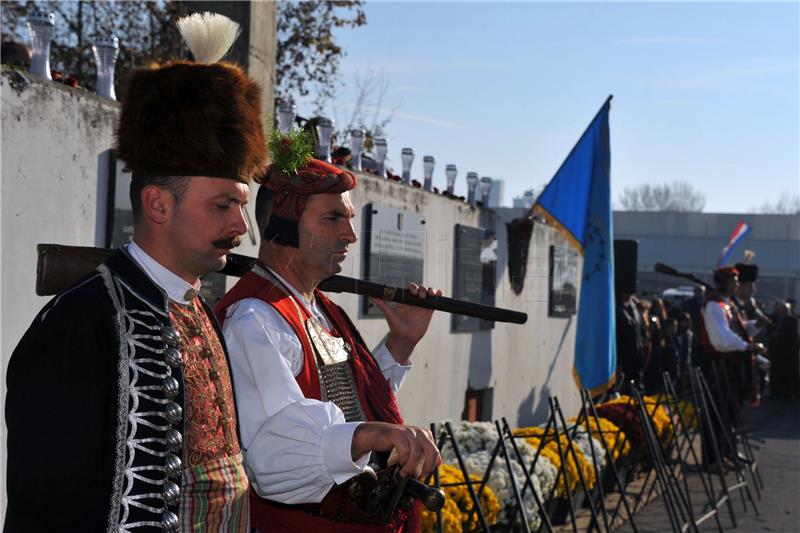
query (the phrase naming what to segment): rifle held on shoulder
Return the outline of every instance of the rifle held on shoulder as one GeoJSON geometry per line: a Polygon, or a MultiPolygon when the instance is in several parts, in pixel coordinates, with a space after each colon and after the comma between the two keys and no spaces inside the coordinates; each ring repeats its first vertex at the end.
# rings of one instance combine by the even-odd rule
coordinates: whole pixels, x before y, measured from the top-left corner
{"type": "MultiPolygon", "coordinates": [[[[527,313],[469,302],[441,296],[428,296],[423,299],[414,295],[407,289],[388,286],[377,283],[339,275],[334,275],[319,283],[319,289],[326,292],[342,292],[363,295],[385,300],[493,321],[523,324],[527,321],[527,313]]],[[[65,289],[100,265],[114,251],[109,249],[48,244],[37,244],[37,258],[36,294],[42,296],[53,295],[65,289]]],[[[220,272],[227,275],[240,277],[250,270],[257,259],[239,254],[228,253],[225,267],[220,272]]]]}

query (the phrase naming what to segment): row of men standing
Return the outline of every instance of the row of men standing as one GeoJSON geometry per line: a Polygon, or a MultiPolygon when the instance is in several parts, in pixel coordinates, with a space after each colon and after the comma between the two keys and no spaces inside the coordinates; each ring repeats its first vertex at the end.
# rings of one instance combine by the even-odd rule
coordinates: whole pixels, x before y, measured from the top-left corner
{"type": "MultiPolygon", "coordinates": [[[[773,317],[768,317],[758,305],[755,298],[758,269],[757,265],[740,263],[733,267],[718,268],[713,272],[714,289],[706,293],[702,286],[696,288],[694,297],[687,301],[685,311],[673,310],[672,314],[680,318],[678,336],[666,332],[659,345],[648,344],[652,325],[641,310],[638,300],[631,294],[620,295],[617,314],[618,366],[620,373],[642,385],[651,393],[662,391],[661,371],[669,373],[678,386],[679,394],[689,390],[685,370],[699,366],[707,380],[722,421],[715,420],[713,426],[702,428],[705,435],[712,431],[717,435],[728,434],[729,439],[719,439],[723,456],[734,461],[742,460],[736,449],[734,435],[730,430],[736,425],[737,411],[747,402],[757,406],[767,383],[767,372],[772,365],[771,396],[776,399],[791,398],[800,393],[800,359],[798,352],[797,318],[786,304],[778,302],[773,317]],[[679,356],[676,363],[674,356],[668,357],[670,350],[679,356]],[[694,321],[697,325],[693,333],[690,326],[694,321]],[[678,340],[670,347],[670,337],[678,340]]],[[[706,460],[713,457],[709,439],[705,437],[703,449],[706,460]]],[[[668,312],[661,310],[665,318],[668,312]]]]}
{"type": "MultiPolygon", "coordinates": [[[[377,303],[387,318],[390,333],[375,350],[370,351],[345,313],[315,288],[320,281],[338,271],[356,237],[351,223],[355,213],[347,191],[356,186],[356,175],[314,159],[294,157],[303,150],[282,138],[270,145],[273,165],[267,167],[267,143],[261,125],[260,87],[237,66],[220,61],[232,44],[238,29],[228,18],[207,13],[180,20],[179,28],[196,58],[133,71],[124,90],[117,133],[117,154],[132,172],[131,199],[136,227],[131,244],[117,251],[95,271],[47,303],[13,352],[7,372],[8,482],[5,532],[183,531],[250,532],[252,526],[261,531],[417,531],[419,504],[405,498],[381,521],[365,511],[358,482],[374,487],[375,470],[386,466],[387,453],[394,450],[400,476],[426,477],[441,461],[429,431],[405,424],[394,396],[411,367],[410,356],[430,324],[431,310],[377,303]],[[243,214],[251,179],[261,182],[256,201],[256,216],[262,239],[258,263],[212,311],[199,295],[200,276],[219,270],[247,228],[243,214]]],[[[410,290],[421,297],[441,293],[413,285],[410,290]]]]}
{"type": "Polygon", "coordinates": [[[631,294],[618,294],[617,325],[618,369],[622,375],[644,385],[647,392],[656,393],[663,389],[662,373],[666,371],[677,385],[686,386],[687,369],[698,366],[708,373],[711,361],[720,359],[722,353],[740,351],[747,342],[754,341],[768,348],[747,358],[751,363],[738,365],[731,369],[742,395],[757,404],[768,389],[772,399],[792,398],[800,394],[800,356],[798,352],[797,316],[790,302],[776,301],[774,313],[768,316],[756,299],[756,286],[759,270],[757,265],[739,263],[734,266],[736,281],[729,280],[732,270],[720,269],[715,272],[715,289],[707,292],[704,286],[696,285],[694,295],[678,308],[658,298],[651,301],[641,300],[631,294]],[[726,310],[721,307],[707,305],[723,297],[726,310]],[[719,282],[734,283],[732,287],[722,287],[719,282]]]}

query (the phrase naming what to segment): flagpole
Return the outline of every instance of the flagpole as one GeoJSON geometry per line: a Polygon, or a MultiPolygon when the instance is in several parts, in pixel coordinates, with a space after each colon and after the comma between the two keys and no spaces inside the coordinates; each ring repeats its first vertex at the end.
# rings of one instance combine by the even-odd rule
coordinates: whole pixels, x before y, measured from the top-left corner
{"type": "MultiPolygon", "coordinates": [[[[556,176],[561,170],[564,164],[568,161],[575,150],[600,114],[613,98],[613,94],[609,95],[604,103],[589,123],[577,141],[568,154],[564,159],[558,169],[552,176],[556,176]]],[[[552,178],[539,195],[543,194],[552,182],[552,178]]],[[[527,215],[531,216],[533,212],[533,206],[527,215]]],[[[534,204],[534,207],[538,203],[538,199],[534,204]]]]}

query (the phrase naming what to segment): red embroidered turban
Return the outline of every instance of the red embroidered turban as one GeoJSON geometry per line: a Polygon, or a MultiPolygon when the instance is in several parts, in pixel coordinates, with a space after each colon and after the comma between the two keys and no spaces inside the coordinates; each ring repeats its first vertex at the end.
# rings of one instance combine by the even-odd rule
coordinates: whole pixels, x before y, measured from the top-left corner
{"type": "Polygon", "coordinates": [[[304,210],[306,202],[309,196],[315,194],[333,194],[346,192],[354,188],[357,182],[357,178],[355,174],[349,171],[316,159],[311,159],[295,173],[288,173],[281,170],[272,165],[267,169],[266,178],[261,185],[276,193],[272,201],[272,214],[290,221],[298,222],[304,210]]]}
{"type": "Polygon", "coordinates": [[[722,267],[714,270],[714,281],[718,286],[724,283],[728,280],[734,277],[739,275],[738,269],[731,267],[722,267]]]}

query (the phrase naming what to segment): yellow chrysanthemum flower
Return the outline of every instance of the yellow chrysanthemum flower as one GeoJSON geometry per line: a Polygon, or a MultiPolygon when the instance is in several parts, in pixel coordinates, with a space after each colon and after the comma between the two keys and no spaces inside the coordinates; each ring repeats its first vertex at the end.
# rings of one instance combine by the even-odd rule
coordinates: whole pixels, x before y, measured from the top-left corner
{"type": "MultiPolygon", "coordinates": [[[[442,519],[443,531],[450,532],[459,532],[463,531],[461,522],[462,518],[461,512],[454,500],[450,498],[446,498],[442,511],[442,519]]],[[[421,527],[422,533],[435,533],[437,530],[437,514],[423,509],[421,517],[421,527]]]]}
{"type": "MultiPolygon", "coordinates": [[[[570,491],[575,491],[580,484],[579,467],[589,491],[596,485],[596,479],[594,469],[590,461],[588,461],[579,447],[573,443],[574,455],[569,452],[569,444],[566,435],[559,434],[559,440],[561,451],[566,458],[566,468],[570,491]],[[577,465],[575,458],[577,456],[577,465]]],[[[541,439],[546,438],[541,454],[548,458],[559,471],[556,493],[559,497],[566,496],[564,477],[561,473],[561,463],[558,444],[555,439],[555,432],[551,431],[546,437],[543,428],[535,427],[515,428],[514,434],[520,436],[526,436],[526,441],[537,450],[541,439]]]]}
{"type": "Polygon", "coordinates": [[[660,440],[666,444],[672,439],[672,425],[669,413],[662,400],[661,405],[659,405],[659,398],[654,396],[644,396],[643,398],[647,412],[654,424],[660,440]]]}
{"type": "MultiPolygon", "coordinates": [[[[480,523],[477,512],[473,513],[469,524],[466,523],[473,505],[463,474],[459,468],[445,464],[439,467],[440,484],[446,495],[445,505],[443,509],[443,526],[445,531],[470,531],[479,527],[480,523]]],[[[500,503],[491,488],[487,484],[480,495],[480,506],[489,525],[495,525],[500,511],[500,503]]],[[[436,514],[423,509],[422,518],[423,532],[432,532],[436,530],[436,514]]],[[[472,474],[470,478],[475,489],[480,485],[482,479],[472,474]]]]}
{"type": "MultiPolygon", "coordinates": [[[[666,444],[672,439],[672,427],[669,412],[664,404],[664,397],[659,398],[655,396],[643,396],[643,400],[645,404],[646,411],[654,425],[661,441],[666,444]],[[656,407],[660,402],[661,404],[656,407]]],[[[626,395],[621,395],[620,397],[604,403],[604,405],[610,405],[619,404],[630,405],[632,409],[635,409],[635,403],[631,397],[626,395]]]]}
{"type": "MultiPolygon", "coordinates": [[[[587,422],[585,419],[582,426],[589,428],[593,438],[605,440],[609,452],[613,453],[613,459],[616,460],[622,456],[627,456],[630,452],[630,444],[622,431],[610,420],[600,417],[596,418],[590,417],[587,422]]],[[[569,422],[576,422],[574,418],[569,422]]]]}

